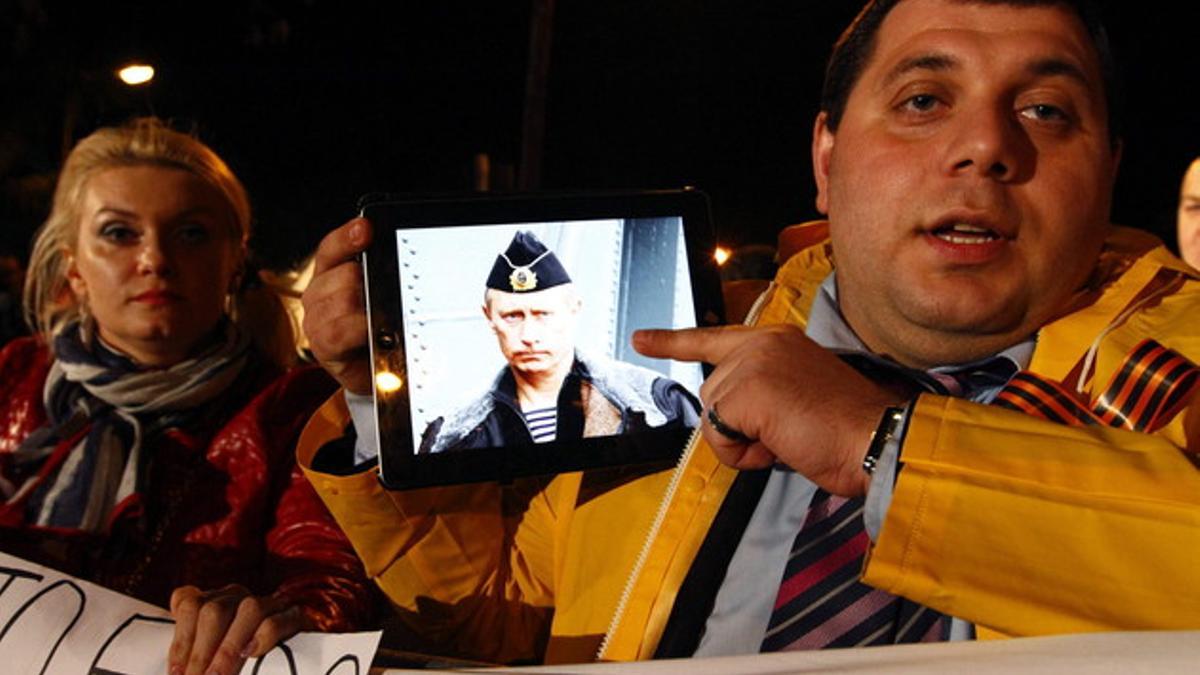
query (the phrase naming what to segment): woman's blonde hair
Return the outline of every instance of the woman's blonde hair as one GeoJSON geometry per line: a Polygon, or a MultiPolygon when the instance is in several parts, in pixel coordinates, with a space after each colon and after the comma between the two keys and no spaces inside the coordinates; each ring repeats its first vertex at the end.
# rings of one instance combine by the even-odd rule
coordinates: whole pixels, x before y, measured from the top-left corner
{"type": "MultiPolygon", "coordinates": [[[[236,269],[244,270],[251,224],[251,206],[244,186],[215,152],[192,135],[176,131],[155,117],[136,118],[121,126],[101,128],[78,142],[69,154],[59,176],[53,198],[51,212],[34,237],[24,289],[24,310],[28,324],[47,339],[65,326],[84,317],[87,308],[81,306],[70,289],[68,279],[69,252],[76,249],[83,197],[89,180],[98,173],[111,168],[148,165],[180,169],[195,175],[221,193],[230,210],[230,237],[234,244],[236,269]]],[[[241,284],[230,304],[230,314],[266,356],[284,366],[294,362],[295,340],[286,312],[277,296],[256,283],[241,284]]]]}

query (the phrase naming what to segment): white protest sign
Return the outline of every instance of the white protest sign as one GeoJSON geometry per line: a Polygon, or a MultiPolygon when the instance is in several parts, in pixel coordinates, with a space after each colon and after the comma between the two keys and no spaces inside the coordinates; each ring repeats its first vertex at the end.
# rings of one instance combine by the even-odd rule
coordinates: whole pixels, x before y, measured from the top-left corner
{"type": "MultiPolygon", "coordinates": [[[[159,675],[167,670],[166,658],[174,626],[167,611],[98,586],[0,552],[0,669],[5,673],[39,675],[159,675]]],[[[380,638],[380,632],[344,634],[301,633],[289,639],[259,659],[248,660],[242,671],[243,675],[366,675],[380,638]]]]}

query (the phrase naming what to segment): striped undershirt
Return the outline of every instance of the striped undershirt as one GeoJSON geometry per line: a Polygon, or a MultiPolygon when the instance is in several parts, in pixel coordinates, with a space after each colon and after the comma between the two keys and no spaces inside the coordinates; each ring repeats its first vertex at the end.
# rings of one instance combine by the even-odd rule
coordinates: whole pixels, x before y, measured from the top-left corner
{"type": "Polygon", "coordinates": [[[522,414],[533,439],[535,443],[550,442],[556,440],[557,409],[554,405],[550,407],[527,410],[523,410],[522,414]]]}

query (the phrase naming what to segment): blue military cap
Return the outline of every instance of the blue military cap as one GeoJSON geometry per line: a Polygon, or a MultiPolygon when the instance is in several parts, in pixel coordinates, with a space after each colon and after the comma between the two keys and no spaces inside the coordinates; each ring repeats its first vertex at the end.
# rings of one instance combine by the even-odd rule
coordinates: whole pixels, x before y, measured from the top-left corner
{"type": "Polygon", "coordinates": [[[534,292],[571,282],[570,277],[558,259],[533,233],[526,231],[517,231],[505,252],[498,255],[486,282],[488,288],[513,293],[534,292]]]}

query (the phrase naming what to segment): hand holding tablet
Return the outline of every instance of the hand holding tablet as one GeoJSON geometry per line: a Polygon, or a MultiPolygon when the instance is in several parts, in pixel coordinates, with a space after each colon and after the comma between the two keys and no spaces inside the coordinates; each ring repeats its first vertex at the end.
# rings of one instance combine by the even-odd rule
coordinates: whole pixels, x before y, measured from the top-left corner
{"type": "Polygon", "coordinates": [[[355,394],[366,395],[372,392],[370,364],[367,355],[367,328],[366,309],[363,302],[363,277],[360,259],[371,240],[371,225],[364,218],[356,218],[338,228],[323,239],[314,256],[314,275],[302,298],[305,311],[303,329],[311,344],[314,355],[324,368],[347,390],[355,394]]]}

